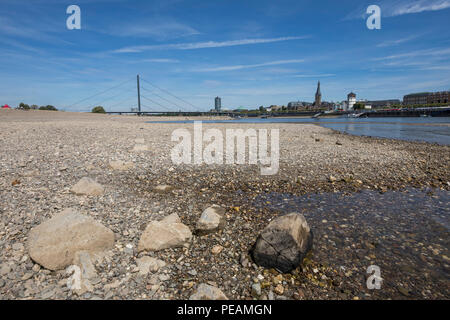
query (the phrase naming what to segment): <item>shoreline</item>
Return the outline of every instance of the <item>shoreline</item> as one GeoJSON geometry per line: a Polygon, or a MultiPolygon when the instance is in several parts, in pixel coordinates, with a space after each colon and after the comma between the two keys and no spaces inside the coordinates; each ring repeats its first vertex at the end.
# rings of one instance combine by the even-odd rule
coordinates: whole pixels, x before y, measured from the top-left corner
{"type": "Polygon", "coordinates": [[[223,291],[229,299],[252,299],[252,285],[257,282],[262,288],[261,299],[449,299],[450,293],[444,285],[448,279],[448,231],[429,217],[428,211],[438,207],[448,213],[450,181],[450,147],[426,143],[356,136],[341,133],[312,124],[203,124],[203,128],[280,128],[280,172],[273,176],[261,176],[257,165],[174,166],[170,160],[170,150],[175,143],[170,141],[172,130],[185,127],[192,132],[192,124],[145,124],[145,118],[104,116],[46,112],[41,114],[23,113],[0,118],[2,157],[0,172],[1,201],[0,239],[3,249],[0,256],[4,282],[0,284],[0,299],[36,299],[45,297],[55,299],[187,299],[200,283],[213,283],[223,291]],[[26,248],[27,236],[31,228],[70,207],[97,220],[115,232],[116,244],[104,260],[94,263],[99,279],[93,285],[93,291],[78,296],[66,288],[67,276],[65,270],[51,271],[41,268],[29,258],[26,248]],[[260,230],[272,219],[283,212],[283,203],[290,203],[299,211],[303,210],[315,235],[313,250],[302,266],[290,274],[282,274],[250,264],[246,255],[260,230]],[[226,228],[222,231],[204,236],[195,236],[189,248],[168,249],[156,252],[138,253],[136,247],[142,231],[149,222],[176,213],[192,231],[202,211],[214,203],[226,209],[226,228]],[[106,188],[103,196],[76,196],[68,190],[84,176],[93,178],[106,188]],[[381,264],[386,283],[382,290],[371,291],[365,288],[366,267],[371,264],[381,264]],[[165,261],[167,265],[156,273],[143,276],[136,272],[137,258],[151,256],[165,261]],[[135,168],[123,171],[112,170],[108,165],[111,160],[131,161],[135,168]],[[156,194],[152,188],[163,184],[174,186],[174,191],[156,194]],[[143,142],[148,151],[133,151],[135,145],[143,142]],[[223,248],[220,254],[211,254],[211,248],[217,245],[223,248]],[[274,292],[277,284],[282,284],[283,291],[274,292]],[[418,200],[411,205],[409,199],[413,194],[418,200]],[[398,278],[399,267],[403,276],[398,278]]]}

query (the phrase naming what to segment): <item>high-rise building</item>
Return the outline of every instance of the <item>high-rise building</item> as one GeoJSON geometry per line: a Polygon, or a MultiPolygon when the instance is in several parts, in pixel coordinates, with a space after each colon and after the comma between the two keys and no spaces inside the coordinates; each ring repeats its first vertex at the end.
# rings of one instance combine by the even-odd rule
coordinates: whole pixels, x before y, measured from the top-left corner
{"type": "Polygon", "coordinates": [[[322,97],[320,87],[320,81],[318,81],[318,84],[315,96],[315,101],[314,106],[318,108],[321,106],[321,99],[322,97]]]}
{"type": "Polygon", "coordinates": [[[215,111],[221,111],[221,99],[220,97],[216,97],[215,100],[215,111]]]}

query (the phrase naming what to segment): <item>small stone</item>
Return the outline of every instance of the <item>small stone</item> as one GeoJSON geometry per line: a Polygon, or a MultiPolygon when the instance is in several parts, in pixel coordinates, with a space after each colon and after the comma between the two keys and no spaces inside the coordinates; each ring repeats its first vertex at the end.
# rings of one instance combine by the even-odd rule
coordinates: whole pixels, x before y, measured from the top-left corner
{"type": "Polygon", "coordinates": [[[55,291],[52,287],[52,289],[47,290],[43,292],[42,291],[41,298],[42,299],[48,299],[54,296],[55,292],[55,291]]]}
{"type": "Polygon", "coordinates": [[[400,293],[405,296],[409,296],[409,292],[406,288],[399,286],[397,287],[400,293]]]}
{"type": "Polygon", "coordinates": [[[219,288],[207,284],[201,283],[198,287],[196,291],[193,295],[190,296],[189,300],[228,300],[228,299],[225,295],[219,288]]]}
{"type": "Polygon", "coordinates": [[[24,249],[24,245],[21,243],[16,243],[18,242],[14,243],[12,246],[12,249],[16,251],[23,251],[24,249]]]}
{"type": "Polygon", "coordinates": [[[167,264],[163,261],[152,257],[146,256],[143,257],[136,260],[140,275],[145,275],[149,273],[150,272],[156,272],[167,264]]]}
{"type": "Polygon", "coordinates": [[[153,189],[154,192],[163,194],[166,193],[170,192],[175,189],[173,187],[169,185],[164,184],[162,185],[158,185],[155,187],[153,189]]]}
{"type": "Polygon", "coordinates": [[[215,245],[211,250],[212,254],[217,255],[221,253],[223,249],[223,247],[219,245],[215,245]]]}
{"type": "Polygon", "coordinates": [[[146,250],[153,251],[157,251],[170,248],[188,246],[192,238],[192,234],[189,228],[185,225],[181,223],[172,221],[180,219],[172,215],[165,219],[158,221],[153,221],[149,223],[141,236],[138,246],[138,251],[140,252],[146,250]]]}
{"type": "Polygon", "coordinates": [[[74,263],[75,264],[79,266],[81,270],[81,277],[84,279],[91,279],[96,277],[97,273],[95,268],[92,262],[88,251],[80,251],[75,254],[74,263]]]}
{"type": "Polygon", "coordinates": [[[0,275],[4,276],[11,272],[11,267],[5,263],[3,263],[0,268],[0,275]]]}
{"type": "Polygon", "coordinates": [[[92,179],[87,177],[84,177],[76,184],[71,188],[71,192],[77,195],[85,195],[98,196],[103,195],[104,191],[104,187],[92,179]]]}
{"type": "Polygon", "coordinates": [[[33,277],[33,273],[26,273],[22,276],[21,280],[24,281],[25,281],[33,277]]]}
{"type": "Polygon", "coordinates": [[[193,270],[188,271],[188,274],[192,276],[196,276],[197,275],[197,271],[193,269],[193,270]]]}
{"type": "Polygon", "coordinates": [[[213,205],[202,212],[201,216],[197,222],[196,228],[197,234],[203,235],[214,232],[218,230],[223,229],[225,225],[225,220],[224,216],[225,212],[225,209],[217,205],[213,205]]]}
{"type": "Polygon", "coordinates": [[[279,275],[273,278],[273,282],[274,284],[278,284],[282,282],[283,281],[283,277],[280,273],[279,275]]]}
{"type": "Polygon", "coordinates": [[[275,287],[274,291],[276,294],[281,295],[284,293],[284,287],[280,284],[279,284],[275,287]]]}
{"type": "Polygon", "coordinates": [[[160,281],[166,281],[170,279],[170,276],[165,274],[160,274],[162,275],[158,275],[160,276],[158,277],[160,281]]]}
{"type": "Polygon", "coordinates": [[[259,298],[261,295],[261,285],[258,283],[256,283],[252,285],[252,296],[255,298],[259,298]]]}

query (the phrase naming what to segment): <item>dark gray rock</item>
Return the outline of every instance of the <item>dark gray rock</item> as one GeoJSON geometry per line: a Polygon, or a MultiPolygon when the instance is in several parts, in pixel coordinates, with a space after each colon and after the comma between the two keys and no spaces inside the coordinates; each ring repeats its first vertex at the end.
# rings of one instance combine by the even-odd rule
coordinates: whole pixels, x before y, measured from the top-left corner
{"type": "Polygon", "coordinates": [[[252,249],[251,250],[251,255],[255,263],[260,266],[267,268],[273,268],[284,273],[291,271],[299,266],[308,252],[312,249],[313,235],[303,215],[299,213],[290,213],[276,218],[262,231],[252,249]]]}

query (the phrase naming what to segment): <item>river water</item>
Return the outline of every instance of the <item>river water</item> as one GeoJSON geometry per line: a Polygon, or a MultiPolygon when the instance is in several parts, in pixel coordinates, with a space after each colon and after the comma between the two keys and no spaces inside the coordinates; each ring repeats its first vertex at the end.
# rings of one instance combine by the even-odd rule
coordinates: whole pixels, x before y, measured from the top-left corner
{"type": "MultiPolygon", "coordinates": [[[[402,117],[362,118],[364,119],[343,117],[341,118],[320,118],[316,119],[310,118],[270,118],[266,119],[256,118],[247,118],[232,120],[204,120],[203,123],[312,123],[320,125],[324,127],[355,135],[360,135],[414,141],[422,141],[446,145],[450,145],[450,117],[402,117]]],[[[193,123],[193,120],[181,120],[179,121],[150,121],[147,123],[193,123]]]]}

